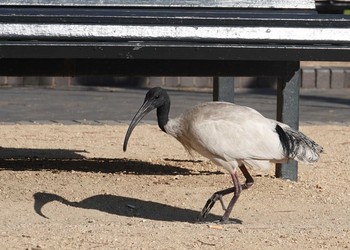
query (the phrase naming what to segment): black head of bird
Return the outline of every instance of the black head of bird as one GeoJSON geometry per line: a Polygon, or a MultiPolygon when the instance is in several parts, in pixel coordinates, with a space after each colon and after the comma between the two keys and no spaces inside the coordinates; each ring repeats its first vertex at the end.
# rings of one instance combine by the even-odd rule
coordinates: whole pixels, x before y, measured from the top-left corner
{"type": "Polygon", "coordinates": [[[170,99],[166,91],[160,87],[156,87],[149,90],[146,95],[143,104],[135,115],[130,124],[125,137],[123,147],[124,153],[127,149],[128,141],[133,130],[142,119],[146,115],[153,110],[157,109],[158,124],[161,129],[165,131],[164,127],[168,121],[168,117],[170,106],[170,99]]]}

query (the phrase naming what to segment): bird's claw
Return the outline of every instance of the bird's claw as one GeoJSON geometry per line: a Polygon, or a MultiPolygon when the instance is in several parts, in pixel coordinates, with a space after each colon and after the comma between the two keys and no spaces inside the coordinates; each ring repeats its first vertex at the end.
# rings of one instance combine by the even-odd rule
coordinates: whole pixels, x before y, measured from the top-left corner
{"type": "Polygon", "coordinates": [[[224,203],[222,197],[224,196],[220,195],[219,200],[223,210],[226,211],[226,207],[224,203]]]}
{"type": "Polygon", "coordinates": [[[242,224],[242,220],[238,219],[230,219],[224,220],[222,219],[218,221],[217,220],[217,224],[242,224]]]}
{"type": "Polygon", "coordinates": [[[206,217],[209,213],[213,206],[214,206],[215,202],[219,200],[223,210],[226,211],[226,206],[224,205],[223,198],[222,200],[223,195],[218,193],[214,193],[208,200],[202,210],[200,214],[201,219],[202,218],[206,218],[206,217]]]}
{"type": "Polygon", "coordinates": [[[237,224],[242,224],[242,220],[236,219],[226,219],[226,220],[222,218],[222,219],[211,221],[210,222],[201,220],[198,217],[198,220],[194,223],[201,224],[214,224],[221,225],[232,224],[230,225],[237,224]]]}

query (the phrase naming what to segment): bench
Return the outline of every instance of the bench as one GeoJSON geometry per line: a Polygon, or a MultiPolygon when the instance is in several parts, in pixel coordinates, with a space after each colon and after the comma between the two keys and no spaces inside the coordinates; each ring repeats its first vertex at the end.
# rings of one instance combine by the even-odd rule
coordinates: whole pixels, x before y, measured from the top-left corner
{"type": "MultiPolygon", "coordinates": [[[[286,1],[282,0],[230,0],[179,0],[101,0],[97,1],[67,0],[52,1],[48,0],[6,0],[0,2],[0,75],[11,76],[45,76],[49,75],[62,76],[94,75],[163,76],[215,76],[213,96],[214,100],[223,100],[233,102],[234,92],[233,76],[271,76],[278,77],[277,101],[277,119],[298,129],[299,111],[300,61],[350,61],[350,17],[340,14],[319,14],[315,8],[315,2],[311,0],[286,1]]],[[[292,161],[287,164],[278,165],[275,172],[278,177],[297,180],[297,163],[292,161]]]]}

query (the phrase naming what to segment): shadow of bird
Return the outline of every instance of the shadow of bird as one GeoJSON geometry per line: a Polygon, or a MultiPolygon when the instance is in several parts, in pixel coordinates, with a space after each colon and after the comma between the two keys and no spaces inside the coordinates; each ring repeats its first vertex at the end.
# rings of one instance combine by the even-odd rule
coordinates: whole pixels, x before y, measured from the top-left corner
{"type": "MultiPolygon", "coordinates": [[[[146,201],[123,196],[107,195],[107,194],[91,196],[78,202],[72,202],[56,194],[42,192],[34,193],[34,209],[37,214],[49,220],[49,217],[43,214],[42,209],[48,203],[56,201],[68,206],[78,208],[98,210],[98,211],[105,212],[110,214],[128,217],[136,217],[146,219],[162,221],[196,222],[198,215],[198,211],[172,206],[150,201],[146,201]]],[[[214,215],[210,218],[214,220],[218,220],[221,218],[214,215]]]]}

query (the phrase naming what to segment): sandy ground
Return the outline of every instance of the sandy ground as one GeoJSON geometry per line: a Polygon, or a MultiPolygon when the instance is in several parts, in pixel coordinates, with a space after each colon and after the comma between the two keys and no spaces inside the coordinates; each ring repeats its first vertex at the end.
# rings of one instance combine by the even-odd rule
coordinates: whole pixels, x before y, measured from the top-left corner
{"type": "MultiPolygon", "coordinates": [[[[127,125],[90,126],[84,125],[0,125],[0,212],[0,249],[327,249],[350,249],[350,194],[349,177],[350,127],[346,125],[303,125],[301,130],[322,145],[326,152],[318,163],[311,165],[300,164],[298,183],[273,178],[273,171],[266,173],[252,172],[256,184],[251,189],[244,191],[233,212],[232,217],[242,220],[242,224],[219,225],[209,222],[196,224],[196,219],[201,208],[213,192],[231,186],[229,174],[200,157],[191,158],[177,141],[160,131],[155,125],[144,125],[138,126],[132,135],[127,153],[122,152],[122,144],[127,125]]],[[[207,220],[212,221],[220,218],[223,212],[218,203],[207,220]]]]}

